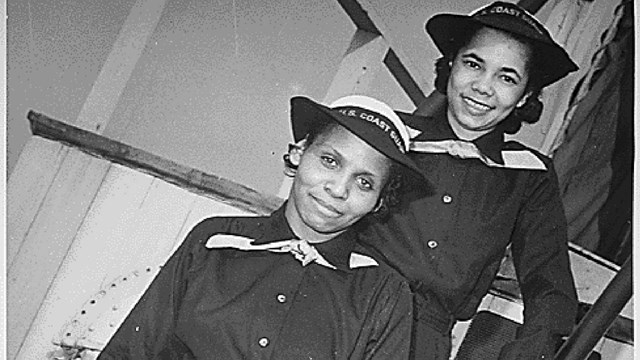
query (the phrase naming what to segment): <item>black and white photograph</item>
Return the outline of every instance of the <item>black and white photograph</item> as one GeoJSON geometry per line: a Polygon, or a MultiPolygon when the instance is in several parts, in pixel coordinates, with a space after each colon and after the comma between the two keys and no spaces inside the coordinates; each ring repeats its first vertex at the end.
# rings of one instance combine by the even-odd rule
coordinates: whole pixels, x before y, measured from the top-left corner
{"type": "Polygon", "coordinates": [[[638,104],[637,1],[625,0],[9,0],[4,3],[5,134],[4,181],[3,311],[2,358],[9,360],[196,360],[634,360],[633,237],[637,235],[636,150],[638,104]]]}

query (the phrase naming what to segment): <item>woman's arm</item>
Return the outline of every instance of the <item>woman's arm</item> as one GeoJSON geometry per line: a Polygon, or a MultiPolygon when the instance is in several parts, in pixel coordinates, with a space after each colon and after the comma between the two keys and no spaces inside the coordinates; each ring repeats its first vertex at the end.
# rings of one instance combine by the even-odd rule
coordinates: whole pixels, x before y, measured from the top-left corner
{"type": "Polygon", "coordinates": [[[514,234],[512,247],[514,262],[524,303],[524,324],[518,331],[517,340],[504,347],[500,359],[531,359],[552,358],[562,336],[570,333],[575,322],[578,304],[573,277],[569,264],[566,220],[555,172],[551,166],[549,171],[540,176],[531,176],[532,182],[530,186],[531,192],[519,214],[514,234]]]}
{"type": "Polygon", "coordinates": [[[374,310],[369,314],[370,320],[373,324],[373,328],[367,341],[364,357],[353,357],[353,359],[369,359],[373,360],[394,359],[408,359],[409,356],[413,318],[413,296],[407,283],[395,273],[388,280],[383,289],[374,300],[374,310]]]}

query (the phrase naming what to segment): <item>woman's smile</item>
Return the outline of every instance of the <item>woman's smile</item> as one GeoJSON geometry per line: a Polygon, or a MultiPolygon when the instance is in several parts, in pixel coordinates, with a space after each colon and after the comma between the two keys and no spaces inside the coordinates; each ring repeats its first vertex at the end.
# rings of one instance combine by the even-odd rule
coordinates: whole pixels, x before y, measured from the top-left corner
{"type": "Polygon", "coordinates": [[[322,214],[328,217],[338,217],[342,215],[342,212],[340,211],[335,207],[326,201],[320,198],[310,194],[310,197],[314,200],[317,205],[318,208],[322,214]]]}
{"type": "Polygon", "coordinates": [[[473,98],[462,95],[463,102],[467,105],[468,112],[472,115],[479,115],[477,116],[483,115],[495,108],[474,99],[473,98]]]}

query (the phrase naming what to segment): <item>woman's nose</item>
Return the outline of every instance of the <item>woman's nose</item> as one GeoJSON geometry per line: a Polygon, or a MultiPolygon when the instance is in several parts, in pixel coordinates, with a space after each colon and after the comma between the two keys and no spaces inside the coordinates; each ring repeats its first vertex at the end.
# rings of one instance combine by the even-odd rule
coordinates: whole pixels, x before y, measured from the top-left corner
{"type": "Polygon", "coordinates": [[[493,92],[493,85],[491,76],[485,73],[477,77],[471,84],[473,90],[481,94],[486,95],[491,95],[493,92]]]}
{"type": "Polygon", "coordinates": [[[325,183],[325,190],[333,197],[343,199],[347,199],[349,191],[348,186],[348,176],[342,175],[337,175],[325,183]]]}

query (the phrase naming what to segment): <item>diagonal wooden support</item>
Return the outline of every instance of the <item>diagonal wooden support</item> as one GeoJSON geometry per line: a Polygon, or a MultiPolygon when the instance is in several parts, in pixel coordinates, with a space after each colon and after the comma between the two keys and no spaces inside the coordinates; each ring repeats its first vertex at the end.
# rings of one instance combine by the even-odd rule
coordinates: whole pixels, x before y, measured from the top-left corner
{"type": "Polygon", "coordinates": [[[352,37],[351,43],[344,56],[323,101],[328,104],[340,97],[356,93],[361,93],[365,92],[372,82],[382,66],[382,59],[388,50],[388,46],[385,40],[380,36],[364,30],[358,29],[352,37]]]}
{"type": "Polygon", "coordinates": [[[379,16],[370,2],[366,0],[338,0],[338,2],[356,26],[358,30],[364,31],[381,36],[389,48],[379,60],[383,62],[396,80],[405,91],[414,104],[417,106],[425,99],[424,91],[415,79],[423,77],[420,71],[414,67],[409,59],[398,46],[398,42],[392,33],[385,25],[383,19],[379,16]]]}

